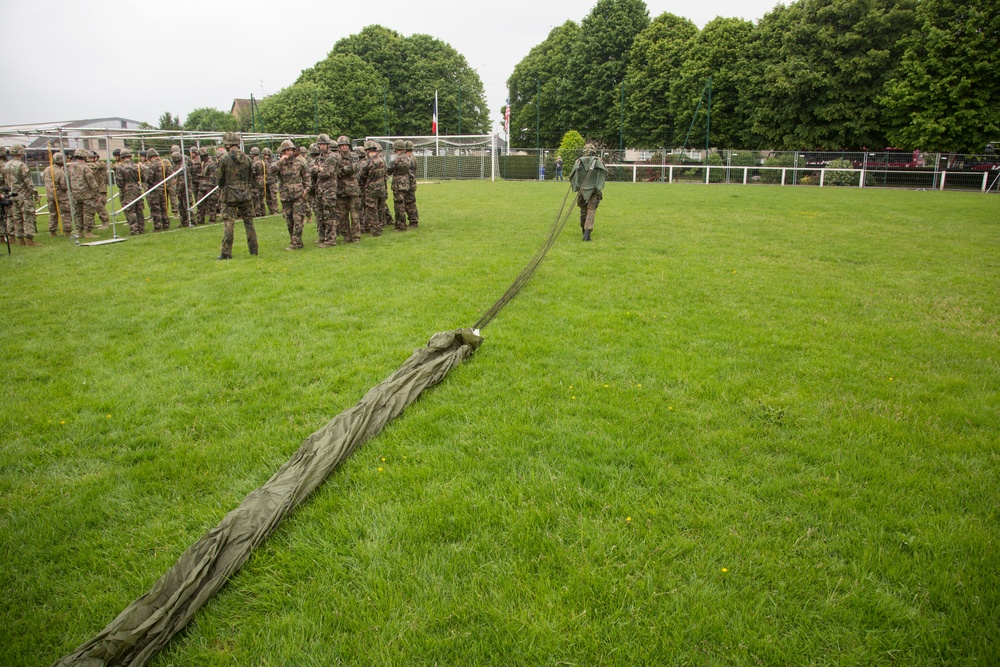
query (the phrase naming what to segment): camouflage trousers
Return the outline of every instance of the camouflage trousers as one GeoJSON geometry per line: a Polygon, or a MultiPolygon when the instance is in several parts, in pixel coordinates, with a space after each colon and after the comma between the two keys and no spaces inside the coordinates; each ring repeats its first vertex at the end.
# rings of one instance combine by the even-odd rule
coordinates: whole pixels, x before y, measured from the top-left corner
{"type": "Polygon", "coordinates": [[[393,223],[393,219],[388,207],[387,201],[387,197],[383,196],[378,202],[378,213],[381,225],[384,227],[393,223]]]}
{"type": "MultiPolygon", "coordinates": [[[[173,212],[179,219],[179,223],[181,227],[189,227],[191,223],[189,207],[191,203],[187,203],[188,197],[180,195],[188,193],[183,180],[178,186],[170,190],[170,201],[173,212]]],[[[175,180],[180,179],[179,175],[175,180]]]]}
{"type": "Polygon", "coordinates": [[[222,214],[222,219],[224,230],[220,256],[225,257],[232,257],[232,249],[234,241],[234,233],[235,219],[239,218],[243,220],[247,237],[249,255],[258,255],[258,241],[253,219],[254,211],[252,201],[243,203],[223,203],[222,214]]]}
{"type": "Polygon", "coordinates": [[[383,231],[383,221],[381,213],[381,209],[385,206],[385,194],[375,195],[370,194],[365,196],[365,205],[364,218],[369,228],[370,233],[374,236],[381,236],[383,231]]]}
{"type": "Polygon", "coordinates": [[[72,214],[76,233],[79,236],[92,232],[94,223],[94,217],[97,215],[94,204],[95,198],[90,196],[85,197],[79,196],[73,198],[72,204],[73,208],[72,214]]]}
{"type": "Polygon", "coordinates": [[[419,221],[415,190],[411,189],[405,192],[404,200],[407,216],[409,223],[409,227],[413,228],[418,226],[419,221]]]}
{"type": "Polygon", "coordinates": [[[107,190],[99,191],[94,200],[94,206],[97,214],[101,221],[102,225],[106,226],[110,223],[107,207],[107,190]]]}
{"type": "Polygon", "coordinates": [[[50,191],[46,189],[46,196],[48,204],[48,214],[49,218],[48,231],[51,233],[56,233],[60,231],[60,226],[63,233],[68,234],[72,232],[71,211],[68,195],[60,193],[58,197],[50,191]]]}
{"type": "MultiPolygon", "coordinates": [[[[127,223],[130,229],[130,235],[136,235],[143,233],[145,228],[145,221],[142,201],[124,210],[127,223]]],[[[120,192],[119,197],[123,208],[142,194],[137,188],[133,191],[127,189],[120,192]]]]}
{"type": "Polygon", "coordinates": [[[359,242],[361,239],[361,229],[360,225],[361,209],[361,204],[360,197],[356,196],[346,196],[342,197],[338,196],[337,201],[338,219],[337,223],[338,231],[344,238],[346,242],[359,242]]]}
{"type": "Polygon", "coordinates": [[[275,186],[269,182],[265,189],[265,198],[269,215],[277,215],[281,213],[278,203],[277,191],[275,186]]]}
{"type": "Polygon", "coordinates": [[[150,191],[146,199],[150,210],[150,218],[153,224],[154,230],[159,231],[169,229],[170,225],[169,219],[167,215],[166,201],[162,186],[158,186],[150,191]]]}
{"type": "Polygon", "coordinates": [[[36,219],[34,199],[24,199],[21,195],[13,199],[13,204],[8,208],[7,231],[8,235],[12,235],[18,238],[32,239],[36,232],[36,219]]]}
{"type": "Polygon", "coordinates": [[[393,189],[393,204],[395,215],[395,230],[403,231],[407,229],[407,216],[410,211],[407,201],[408,190],[397,190],[393,189]]]}
{"type": "MultiPolygon", "coordinates": [[[[211,223],[216,222],[216,213],[219,197],[218,190],[203,200],[197,207],[196,224],[205,224],[206,214],[211,223]]],[[[206,196],[208,190],[199,192],[199,199],[206,196]]]]}
{"type": "Polygon", "coordinates": [[[596,212],[602,198],[602,194],[598,192],[592,194],[589,200],[584,200],[582,195],[578,194],[576,202],[580,209],[580,222],[581,228],[585,231],[592,231],[594,228],[594,223],[596,212]]]}
{"type": "Polygon", "coordinates": [[[282,200],[283,213],[290,237],[290,248],[300,249],[303,248],[302,237],[304,222],[304,200],[302,198],[294,200],[282,200]]]}
{"type": "Polygon", "coordinates": [[[255,217],[264,217],[266,214],[264,192],[263,184],[255,184],[252,189],[252,199],[255,217]]]}
{"type": "Polygon", "coordinates": [[[319,244],[336,245],[338,214],[337,199],[334,194],[325,195],[317,193],[316,198],[317,237],[319,244]]]}

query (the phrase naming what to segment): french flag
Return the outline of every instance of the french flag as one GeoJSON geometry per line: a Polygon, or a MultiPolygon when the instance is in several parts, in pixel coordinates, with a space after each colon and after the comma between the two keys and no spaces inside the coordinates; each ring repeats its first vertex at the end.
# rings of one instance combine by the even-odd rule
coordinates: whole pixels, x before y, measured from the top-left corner
{"type": "Polygon", "coordinates": [[[435,99],[433,115],[432,122],[432,134],[436,136],[438,133],[438,93],[436,89],[435,94],[435,99]]]}

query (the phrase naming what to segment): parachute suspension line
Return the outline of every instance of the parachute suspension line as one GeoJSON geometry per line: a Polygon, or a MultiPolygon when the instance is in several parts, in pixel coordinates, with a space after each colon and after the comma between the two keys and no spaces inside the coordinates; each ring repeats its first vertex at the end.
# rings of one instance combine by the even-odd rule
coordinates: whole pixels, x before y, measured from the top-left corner
{"type": "Polygon", "coordinates": [[[558,237],[573,211],[572,204],[567,209],[567,202],[572,189],[568,189],[548,236],[525,267],[505,292],[476,322],[472,328],[476,330],[480,330],[489,324],[496,315],[514,298],[533,275],[558,237]]]}

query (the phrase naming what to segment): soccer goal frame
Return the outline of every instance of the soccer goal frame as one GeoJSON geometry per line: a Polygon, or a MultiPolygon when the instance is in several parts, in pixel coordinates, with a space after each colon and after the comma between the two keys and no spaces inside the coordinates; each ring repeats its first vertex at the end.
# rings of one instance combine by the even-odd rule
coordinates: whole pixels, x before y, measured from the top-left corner
{"type": "Polygon", "coordinates": [[[382,146],[388,159],[395,153],[393,145],[396,140],[412,141],[414,145],[413,151],[417,168],[417,179],[435,179],[496,180],[498,168],[497,148],[495,135],[426,135],[424,136],[367,136],[366,140],[376,141],[382,146]]]}

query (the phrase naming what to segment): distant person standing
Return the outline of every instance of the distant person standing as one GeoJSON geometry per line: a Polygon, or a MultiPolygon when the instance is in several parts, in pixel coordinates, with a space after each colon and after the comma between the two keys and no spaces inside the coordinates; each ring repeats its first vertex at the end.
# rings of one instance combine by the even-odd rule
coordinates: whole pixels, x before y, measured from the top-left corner
{"type": "Polygon", "coordinates": [[[278,189],[284,215],[290,238],[290,244],[285,250],[295,251],[303,248],[302,237],[304,221],[304,202],[305,192],[310,182],[310,174],[304,159],[298,157],[294,143],[286,138],[279,147],[280,158],[275,164],[271,173],[274,177],[275,185],[278,189]]]}
{"type": "Polygon", "coordinates": [[[392,189],[396,231],[407,231],[406,216],[406,195],[410,186],[410,171],[409,162],[405,153],[405,141],[396,139],[393,144],[394,152],[392,160],[387,163],[387,173],[392,176],[392,189]]]}
{"type": "Polygon", "coordinates": [[[234,219],[237,215],[243,220],[246,232],[249,254],[255,257],[258,253],[258,242],[253,220],[255,211],[253,199],[254,169],[251,158],[240,150],[240,141],[236,132],[226,132],[223,137],[223,144],[228,152],[219,159],[216,170],[217,181],[221,194],[222,218],[224,233],[219,260],[232,259],[232,248],[234,240],[234,219]]]}
{"type": "Polygon", "coordinates": [[[593,228],[596,211],[603,197],[602,191],[605,183],[607,169],[600,157],[598,157],[594,145],[587,143],[584,148],[582,156],[576,160],[569,178],[572,190],[577,193],[577,204],[580,208],[581,216],[581,227],[583,231],[583,241],[590,241],[593,228]]]}
{"type": "Polygon", "coordinates": [[[563,161],[561,156],[557,156],[555,163],[555,180],[563,180],[563,161]]]}
{"type": "Polygon", "coordinates": [[[71,233],[71,223],[69,198],[67,182],[63,167],[65,158],[61,152],[57,152],[52,157],[52,164],[43,171],[43,179],[48,203],[49,223],[48,229],[50,236],[56,236],[60,230],[67,235],[71,233]]]}

